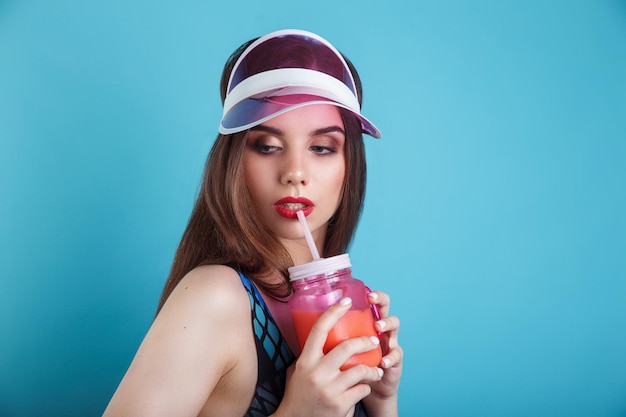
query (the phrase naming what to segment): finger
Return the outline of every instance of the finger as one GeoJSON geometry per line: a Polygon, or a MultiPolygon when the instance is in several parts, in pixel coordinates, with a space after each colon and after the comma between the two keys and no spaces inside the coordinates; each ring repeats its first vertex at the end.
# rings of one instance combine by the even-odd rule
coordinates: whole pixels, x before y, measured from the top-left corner
{"type": "Polygon", "coordinates": [[[312,327],[311,330],[303,347],[302,354],[316,352],[320,357],[323,353],[323,348],[330,331],[337,323],[342,316],[351,308],[352,301],[349,297],[344,298],[338,303],[332,306],[318,318],[312,327]]]}
{"type": "Polygon", "coordinates": [[[366,365],[357,365],[339,373],[336,382],[342,389],[340,390],[348,396],[353,396],[353,403],[358,401],[371,393],[371,385],[382,380],[385,372],[381,367],[370,367],[366,365]]]}
{"type": "Polygon", "coordinates": [[[371,304],[375,304],[377,305],[381,315],[381,317],[386,317],[389,313],[390,301],[390,297],[385,293],[381,291],[373,291],[368,294],[369,300],[371,304]]]}
{"type": "Polygon", "coordinates": [[[398,333],[400,325],[400,319],[396,316],[389,316],[375,322],[375,328],[381,337],[381,347],[384,355],[388,353],[392,349],[398,345],[398,333]]]}
{"type": "Polygon", "coordinates": [[[382,369],[387,369],[399,366],[402,362],[403,352],[402,348],[398,346],[392,349],[382,358],[381,365],[382,369]]]}
{"type": "Polygon", "coordinates": [[[381,342],[383,349],[383,357],[381,361],[382,366],[384,369],[388,369],[402,363],[403,355],[403,351],[398,342],[398,336],[399,318],[398,323],[396,328],[384,334],[385,336],[381,342]]]}
{"type": "Polygon", "coordinates": [[[363,399],[368,396],[372,392],[372,388],[369,384],[365,383],[359,383],[352,386],[346,390],[343,394],[343,398],[345,402],[351,404],[355,404],[363,399]]]}
{"type": "Polygon", "coordinates": [[[379,348],[380,342],[379,338],[375,336],[364,336],[360,337],[357,337],[344,340],[327,353],[327,360],[337,369],[344,366],[351,357],[357,354],[367,352],[379,348]]]}
{"type": "Polygon", "coordinates": [[[366,365],[356,365],[342,372],[338,379],[341,384],[345,385],[347,390],[351,387],[362,383],[369,384],[379,381],[384,377],[384,370],[380,367],[370,367],[366,365]]]}
{"type": "Polygon", "coordinates": [[[380,332],[388,332],[397,331],[400,326],[400,319],[396,316],[388,316],[379,320],[375,323],[376,329],[380,332]]]}

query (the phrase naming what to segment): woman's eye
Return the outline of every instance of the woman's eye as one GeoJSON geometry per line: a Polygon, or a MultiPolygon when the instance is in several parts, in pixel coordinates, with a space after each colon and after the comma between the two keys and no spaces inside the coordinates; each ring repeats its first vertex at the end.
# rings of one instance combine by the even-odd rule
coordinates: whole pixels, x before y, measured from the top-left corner
{"type": "Polygon", "coordinates": [[[279,150],[278,146],[269,145],[265,144],[255,144],[255,149],[260,153],[265,154],[269,154],[279,150]]]}
{"type": "Polygon", "coordinates": [[[313,146],[309,149],[315,153],[320,155],[324,155],[334,153],[337,151],[332,147],[324,146],[313,146]]]}

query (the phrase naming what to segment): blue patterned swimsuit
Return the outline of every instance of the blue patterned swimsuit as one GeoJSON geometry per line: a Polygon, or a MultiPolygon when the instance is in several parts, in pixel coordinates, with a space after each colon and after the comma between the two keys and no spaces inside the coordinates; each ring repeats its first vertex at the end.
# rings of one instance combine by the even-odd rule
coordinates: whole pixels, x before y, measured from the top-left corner
{"type": "MultiPolygon", "coordinates": [[[[275,412],[282,399],[285,390],[286,374],[287,369],[296,359],[273,318],[259,291],[250,279],[239,273],[242,282],[248,293],[251,305],[252,319],[258,362],[258,373],[255,393],[245,417],[265,417],[275,412]]],[[[356,407],[354,417],[368,417],[360,401],[356,407]]]]}

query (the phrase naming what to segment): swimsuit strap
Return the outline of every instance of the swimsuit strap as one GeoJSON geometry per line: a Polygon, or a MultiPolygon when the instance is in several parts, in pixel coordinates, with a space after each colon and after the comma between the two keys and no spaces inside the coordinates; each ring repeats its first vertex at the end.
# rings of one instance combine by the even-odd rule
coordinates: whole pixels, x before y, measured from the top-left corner
{"type": "Polygon", "coordinates": [[[295,358],[279,330],[277,325],[270,311],[257,288],[251,280],[240,273],[240,277],[244,286],[247,290],[251,305],[253,320],[253,325],[255,336],[261,343],[270,360],[274,365],[274,370],[279,371],[285,369],[292,363],[295,358]]]}
{"type": "Polygon", "coordinates": [[[275,411],[283,397],[285,386],[287,368],[295,361],[295,357],[281,333],[259,291],[252,281],[240,272],[240,278],[248,294],[251,307],[253,327],[258,360],[258,371],[256,391],[246,417],[256,417],[267,416],[275,411]]]}

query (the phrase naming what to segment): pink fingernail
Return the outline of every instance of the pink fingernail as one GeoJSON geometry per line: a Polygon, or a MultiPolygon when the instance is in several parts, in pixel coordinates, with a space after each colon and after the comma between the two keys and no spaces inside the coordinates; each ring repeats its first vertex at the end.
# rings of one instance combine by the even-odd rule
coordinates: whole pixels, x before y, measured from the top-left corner
{"type": "Polygon", "coordinates": [[[352,301],[350,297],[346,297],[342,299],[341,298],[340,303],[341,305],[346,306],[352,303],[352,301]]]}

